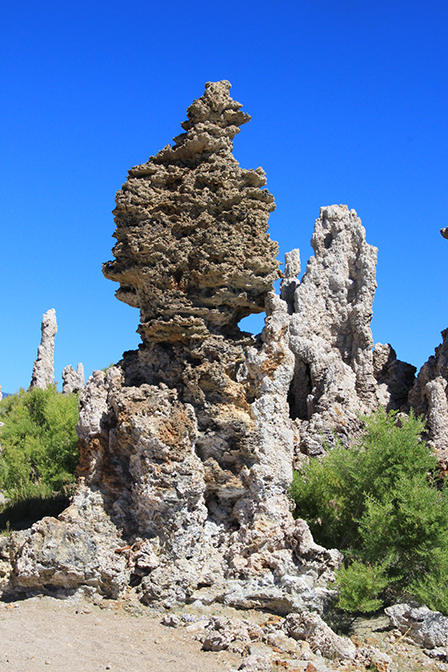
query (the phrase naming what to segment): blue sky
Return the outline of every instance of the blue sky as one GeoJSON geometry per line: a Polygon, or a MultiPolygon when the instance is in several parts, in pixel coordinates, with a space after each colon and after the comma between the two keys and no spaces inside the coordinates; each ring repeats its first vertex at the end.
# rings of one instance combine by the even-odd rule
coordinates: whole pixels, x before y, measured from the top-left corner
{"type": "Polygon", "coordinates": [[[0,31],[1,87],[1,199],[0,384],[6,393],[28,386],[39,341],[42,313],[55,307],[59,326],[56,339],[55,376],[60,381],[63,367],[83,361],[87,374],[119,360],[123,351],[137,347],[138,311],[114,299],[115,284],[103,278],[100,263],[111,259],[114,197],[133,165],[143,163],[177,135],[187,106],[204,92],[204,82],[228,79],[233,85],[231,94],[253,118],[235,139],[235,155],[243,168],[263,167],[278,207],[270,219],[270,235],[279,242],[281,254],[299,246],[303,270],[312,251],[309,243],[320,207],[340,202],[357,211],[367,231],[367,241],[379,247],[376,294],[372,327],[375,342],[391,342],[399,357],[420,367],[441,341],[440,331],[448,326],[447,304],[448,244],[438,231],[448,224],[448,3],[444,0],[420,2],[327,0],[194,2],[104,2],[79,0],[75,3],[18,0],[3,7],[0,31]]]}

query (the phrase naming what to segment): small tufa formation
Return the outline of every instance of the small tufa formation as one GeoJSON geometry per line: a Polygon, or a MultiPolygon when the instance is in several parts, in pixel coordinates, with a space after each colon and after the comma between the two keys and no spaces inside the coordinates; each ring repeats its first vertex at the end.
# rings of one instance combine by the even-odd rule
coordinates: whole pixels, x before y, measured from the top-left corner
{"type": "Polygon", "coordinates": [[[418,645],[430,649],[442,647],[445,649],[445,656],[448,656],[448,618],[444,616],[438,611],[432,611],[426,606],[415,607],[405,603],[401,603],[386,608],[385,613],[390,619],[394,627],[398,628],[402,633],[407,635],[413,639],[418,645]]]}
{"type": "Polygon", "coordinates": [[[41,329],[42,333],[41,343],[38,349],[37,358],[34,363],[33,369],[32,380],[30,385],[30,389],[37,387],[43,389],[54,383],[54,343],[57,330],[56,313],[54,309],[49,309],[43,316],[41,329]]]}
{"type": "Polygon", "coordinates": [[[186,132],[174,138],[175,146],[168,145],[146,163],[130,169],[128,180],[117,193],[115,215],[117,243],[114,248],[115,260],[104,265],[103,270],[106,277],[121,284],[115,296],[129,305],[140,308],[141,322],[138,330],[144,343],[158,342],[170,343],[205,340],[211,333],[232,333],[241,319],[250,314],[265,311],[265,297],[278,277],[277,244],[267,236],[268,215],[275,208],[273,196],[265,189],[266,179],[263,169],[242,170],[232,154],[233,139],[250,117],[240,109],[241,105],[229,96],[230,82],[207,83],[204,95],[187,109],[187,120],[181,125],[186,132]]]}
{"type": "Polygon", "coordinates": [[[76,372],[70,364],[64,368],[62,375],[63,383],[62,394],[72,394],[81,391],[84,386],[85,381],[84,370],[82,363],[78,363],[76,372]]]}

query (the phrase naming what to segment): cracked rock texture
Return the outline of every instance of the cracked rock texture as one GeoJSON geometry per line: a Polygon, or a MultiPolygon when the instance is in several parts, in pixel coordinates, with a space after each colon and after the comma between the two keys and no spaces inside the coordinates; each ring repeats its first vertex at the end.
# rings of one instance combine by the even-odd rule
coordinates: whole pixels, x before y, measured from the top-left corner
{"type": "Polygon", "coordinates": [[[54,343],[57,330],[56,313],[54,309],[49,309],[43,316],[41,328],[42,332],[41,343],[38,348],[37,358],[34,363],[31,383],[30,388],[39,388],[44,389],[54,383],[54,343]]]}
{"type": "MultiPolygon", "coordinates": [[[[322,610],[333,593],[334,570],[340,562],[340,554],[315,545],[306,522],[293,520],[286,491],[292,479],[293,437],[287,399],[296,364],[289,346],[289,317],[287,304],[273,293],[272,283],[278,277],[277,246],[267,235],[267,216],[274,206],[262,169],[242,170],[231,154],[233,138],[249,117],[229,95],[229,82],[207,83],[204,95],[189,107],[183,133],[146,163],[131,170],[127,182],[117,194],[115,260],[104,265],[105,276],[121,283],[116,297],[140,309],[141,346],[105,373],[96,370],[81,392],[78,431],[80,451],[79,486],[71,508],[56,521],[46,519],[12,541],[11,556],[14,567],[14,585],[24,589],[52,585],[75,589],[83,585],[111,595],[122,594],[128,584],[135,586],[143,603],[169,606],[184,601],[220,602],[239,607],[268,607],[280,613],[308,609],[322,610]],[[236,325],[243,316],[266,310],[267,317],[261,337],[242,333],[236,325]]],[[[363,358],[354,352],[355,366],[368,368],[363,358]]],[[[369,399],[370,389],[359,381],[359,390],[369,399]]],[[[297,268],[297,260],[292,254],[291,266],[297,268]]]]}

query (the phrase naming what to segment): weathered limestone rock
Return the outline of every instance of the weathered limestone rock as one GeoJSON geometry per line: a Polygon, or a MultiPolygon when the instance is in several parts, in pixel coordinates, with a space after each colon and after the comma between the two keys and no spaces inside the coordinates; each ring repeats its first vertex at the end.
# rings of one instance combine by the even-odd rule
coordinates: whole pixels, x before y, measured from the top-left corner
{"type": "Polygon", "coordinates": [[[321,213],[315,224],[315,231],[311,241],[315,254],[309,261],[301,282],[294,278],[300,266],[297,249],[286,260],[286,276],[282,283],[281,295],[288,304],[291,315],[290,334],[290,346],[295,356],[295,370],[289,397],[291,414],[296,426],[296,452],[317,455],[324,451],[323,442],[334,444],[333,429],[345,444],[359,429],[359,413],[372,412],[378,405],[377,386],[374,376],[372,350],[373,342],[370,327],[373,299],[376,286],[375,275],[377,249],[365,242],[365,231],[355,211],[343,206],[332,205],[321,209],[321,213]]]}
{"type": "Polygon", "coordinates": [[[447,394],[448,372],[448,328],[442,332],[443,342],[435,350],[435,355],[430,357],[428,361],[423,365],[409,394],[409,403],[417,415],[424,415],[427,420],[428,443],[435,451],[442,469],[448,470],[448,401],[447,394]]]}
{"type": "Polygon", "coordinates": [[[373,354],[374,374],[378,384],[378,397],[381,404],[388,410],[407,410],[407,404],[409,392],[413,385],[415,380],[416,367],[401,361],[396,358],[395,350],[388,344],[377,343],[374,348],[373,354]]]}
{"type": "Polygon", "coordinates": [[[43,389],[54,383],[54,342],[57,331],[56,313],[54,309],[49,309],[43,316],[41,329],[42,333],[41,343],[38,349],[37,358],[34,363],[31,383],[30,388],[37,387],[43,389]]]}
{"type": "Polygon", "coordinates": [[[221,602],[240,607],[267,607],[286,614],[289,610],[322,609],[333,592],[331,583],[341,555],[316,545],[305,522],[292,520],[287,492],[292,476],[293,440],[287,399],[294,368],[294,357],[289,347],[289,317],[287,304],[273,293],[272,282],[279,276],[276,245],[267,235],[267,216],[273,208],[273,197],[266,190],[263,170],[242,170],[231,154],[233,136],[249,118],[229,96],[229,82],[207,83],[205,94],[190,107],[184,133],[145,164],[131,169],[128,181],[117,194],[115,261],[105,264],[104,275],[119,282],[118,298],[140,309],[142,345],[105,373],[96,370],[81,392],[78,431],[80,449],[79,486],[68,520],[64,513],[57,525],[41,524],[11,551],[18,586],[58,585],[62,579],[74,587],[87,578],[94,588],[103,592],[102,567],[108,592],[121,593],[127,580],[136,587],[143,602],[169,606],[184,601],[221,602]],[[266,325],[259,339],[239,331],[237,324],[246,314],[267,310],[266,325]],[[75,559],[46,553],[54,535],[65,539],[76,538],[80,549],[75,559]],[[81,504],[94,498],[112,525],[103,554],[97,551],[109,529],[97,509],[81,504]],[[95,561],[87,561],[84,542],[90,535],[95,561]],[[108,571],[113,547],[115,562],[108,571]]]}
{"type": "Polygon", "coordinates": [[[63,383],[62,394],[70,394],[78,392],[84,387],[85,380],[84,373],[84,369],[82,363],[78,363],[76,372],[70,364],[64,368],[62,375],[63,383]]]}

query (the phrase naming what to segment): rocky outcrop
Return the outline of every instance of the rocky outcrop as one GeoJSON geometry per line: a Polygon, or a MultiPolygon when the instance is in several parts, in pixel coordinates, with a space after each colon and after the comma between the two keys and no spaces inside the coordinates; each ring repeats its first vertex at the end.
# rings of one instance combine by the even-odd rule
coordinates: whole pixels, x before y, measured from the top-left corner
{"type": "Polygon", "coordinates": [[[63,381],[62,394],[72,394],[78,392],[83,388],[85,383],[84,370],[82,363],[78,363],[76,372],[71,365],[65,367],[62,374],[63,381]]]}
{"type": "MultiPolygon", "coordinates": [[[[120,283],[117,298],[139,308],[142,343],[138,351],[125,353],[123,360],[106,372],[94,372],[80,395],[80,418],[78,427],[81,481],[69,515],[64,514],[54,529],[55,524],[43,523],[12,545],[15,586],[27,588],[66,582],[72,589],[87,582],[97,590],[119,594],[128,580],[138,591],[142,602],[167,606],[186,601],[219,601],[238,607],[267,607],[284,614],[290,610],[322,609],[332,593],[333,572],[341,557],[337,551],[329,551],[315,544],[304,521],[293,521],[286,491],[292,479],[293,437],[287,400],[296,360],[289,347],[289,306],[272,292],[272,282],[279,276],[276,245],[266,233],[274,198],[262,187],[266,183],[263,170],[242,170],[232,155],[232,141],[240,126],[250,119],[229,96],[229,82],[207,83],[205,94],[190,106],[183,127],[186,132],[176,138],[174,147],[167,146],[145,164],[129,171],[129,179],[117,195],[115,260],[103,267],[106,276],[120,283]],[[239,331],[237,324],[247,314],[267,310],[264,332],[257,338],[239,331]],[[79,544],[79,553],[46,552],[56,536],[79,544]],[[86,560],[85,543],[91,537],[91,550],[96,555],[93,563],[86,560]],[[95,550],[109,536],[103,554],[95,550]],[[101,507],[116,533],[101,518],[101,507]]],[[[363,358],[354,356],[359,367],[363,358]]]]}
{"type": "Polygon", "coordinates": [[[38,348],[37,358],[34,363],[30,389],[35,387],[43,389],[54,383],[54,342],[57,331],[56,313],[54,309],[49,309],[43,316],[41,329],[42,333],[41,343],[38,348]]]}
{"type": "Polygon", "coordinates": [[[295,371],[289,394],[291,416],[295,423],[296,454],[318,455],[323,453],[325,444],[334,445],[333,430],[346,445],[360,428],[359,414],[371,412],[378,406],[377,386],[375,378],[372,352],[373,342],[370,327],[373,299],[376,286],[375,275],[377,249],[365,242],[365,231],[355,211],[343,206],[322,207],[311,242],[315,254],[309,261],[301,282],[295,277],[300,269],[298,249],[286,256],[285,278],[282,282],[281,295],[288,305],[290,314],[290,346],[295,356],[295,371]]]}
{"type": "Polygon", "coordinates": [[[417,415],[424,415],[427,420],[427,425],[429,444],[435,451],[441,466],[446,472],[448,468],[448,400],[447,395],[448,373],[448,328],[442,332],[443,341],[435,350],[435,354],[423,365],[409,394],[409,403],[417,415]]]}

